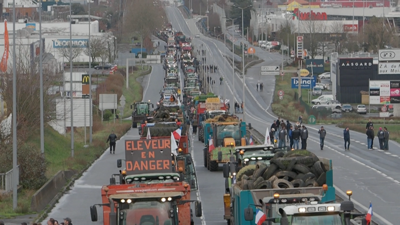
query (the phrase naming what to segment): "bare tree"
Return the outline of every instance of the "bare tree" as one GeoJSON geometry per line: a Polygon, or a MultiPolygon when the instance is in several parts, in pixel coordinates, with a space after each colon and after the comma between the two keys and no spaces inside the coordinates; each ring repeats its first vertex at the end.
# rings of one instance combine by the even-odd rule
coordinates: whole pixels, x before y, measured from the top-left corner
{"type": "Polygon", "coordinates": [[[308,54],[310,58],[314,58],[317,53],[318,43],[318,42],[323,41],[323,37],[327,30],[327,26],[325,25],[324,25],[323,21],[311,20],[305,20],[307,21],[302,21],[302,23],[305,35],[304,36],[304,43],[308,50],[308,54]]]}
{"type": "MultiPolygon", "coordinates": [[[[97,57],[98,58],[102,56],[101,55],[104,50],[105,42],[104,38],[91,38],[90,41],[91,42],[87,44],[85,49],[83,51],[88,57],[89,55],[89,50],[88,46],[90,46],[90,55],[92,62],[95,62],[97,57]]],[[[68,50],[68,54],[69,56],[69,52],[68,50]]]]}
{"type": "Polygon", "coordinates": [[[383,18],[372,18],[367,25],[365,23],[364,32],[364,39],[366,43],[365,47],[369,50],[373,50],[375,52],[385,47],[385,45],[398,46],[398,37],[396,36],[397,28],[392,24],[387,21],[383,18]]]}
{"type": "Polygon", "coordinates": [[[71,52],[70,44],[67,45],[67,46],[60,48],[58,48],[58,52],[60,53],[62,57],[65,57],[67,62],[73,61],[75,59],[79,56],[80,56],[83,50],[83,48],[72,47],[72,55],[71,52]]]}
{"type": "Polygon", "coordinates": [[[130,12],[129,16],[125,17],[124,26],[124,32],[131,37],[135,35],[135,34],[140,36],[141,40],[148,36],[157,29],[161,29],[164,21],[162,17],[163,14],[159,11],[163,9],[157,6],[152,1],[135,0],[127,1],[126,7],[127,7],[126,11],[130,12]]]}
{"type": "Polygon", "coordinates": [[[339,44],[343,41],[344,37],[344,34],[343,23],[339,22],[332,22],[334,23],[330,26],[331,40],[333,40],[333,41],[335,45],[335,51],[338,51],[336,52],[341,53],[341,48],[339,48],[339,44]]]}

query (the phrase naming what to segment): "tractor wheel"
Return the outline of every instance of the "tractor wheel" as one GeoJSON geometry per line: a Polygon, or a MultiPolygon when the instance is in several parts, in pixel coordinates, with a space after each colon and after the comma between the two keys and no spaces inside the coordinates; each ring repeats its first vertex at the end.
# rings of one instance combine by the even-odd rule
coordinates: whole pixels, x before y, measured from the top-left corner
{"type": "Polygon", "coordinates": [[[218,169],[218,162],[213,160],[211,160],[211,154],[207,154],[209,155],[209,162],[208,160],[209,166],[209,170],[212,171],[217,171],[218,169]]]}

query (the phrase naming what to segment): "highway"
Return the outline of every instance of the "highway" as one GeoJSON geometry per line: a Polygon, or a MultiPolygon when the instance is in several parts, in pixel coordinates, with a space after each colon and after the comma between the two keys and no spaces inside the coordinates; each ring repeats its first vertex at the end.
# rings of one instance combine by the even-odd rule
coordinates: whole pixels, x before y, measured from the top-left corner
{"type": "MultiPolygon", "coordinates": [[[[397,224],[399,206],[400,196],[396,194],[400,189],[400,170],[399,166],[400,153],[399,144],[390,141],[390,152],[378,150],[368,151],[366,145],[366,134],[351,131],[351,142],[350,151],[344,151],[343,142],[343,129],[332,125],[323,125],[327,131],[324,150],[319,149],[319,137],[317,131],[321,125],[306,125],[309,130],[308,149],[321,157],[333,159],[334,175],[334,182],[337,194],[343,197],[346,190],[353,190],[352,200],[356,203],[356,207],[362,212],[366,212],[371,201],[373,205],[374,213],[373,219],[380,224],[397,224]]],[[[277,117],[271,112],[270,105],[273,98],[275,82],[275,76],[260,76],[260,65],[279,65],[282,59],[281,55],[264,51],[256,47],[256,56],[265,59],[263,63],[249,69],[246,75],[246,90],[245,94],[246,122],[251,123],[253,127],[263,133],[277,117]],[[258,92],[254,86],[258,80],[264,83],[264,92],[258,92]]],[[[202,144],[195,141],[194,158],[197,164],[197,173],[200,189],[200,197],[207,210],[203,218],[207,224],[224,224],[223,218],[222,199],[224,183],[220,172],[208,172],[203,166],[202,144]]],[[[242,96],[242,80],[238,74],[232,75],[232,68],[228,66],[224,67],[223,53],[230,54],[222,42],[200,35],[200,38],[193,38],[193,44],[198,47],[202,44],[206,47],[208,52],[212,52],[211,61],[219,67],[219,73],[224,76],[224,80],[228,82],[227,96],[232,96],[231,102],[236,100],[241,102],[242,96]],[[235,78],[235,86],[232,85],[235,78]]],[[[185,20],[180,11],[174,7],[166,7],[167,15],[174,28],[181,31],[186,35],[192,37],[199,32],[195,24],[195,19],[189,19],[185,20]]],[[[217,88],[217,93],[221,95],[221,88],[217,88]]],[[[374,145],[377,146],[377,138],[374,145]]]]}

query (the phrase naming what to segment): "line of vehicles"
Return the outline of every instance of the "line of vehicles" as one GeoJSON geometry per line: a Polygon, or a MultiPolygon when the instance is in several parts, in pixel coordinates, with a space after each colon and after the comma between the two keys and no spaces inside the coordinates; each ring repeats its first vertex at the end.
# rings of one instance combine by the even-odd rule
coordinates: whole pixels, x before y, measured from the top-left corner
{"type": "Polygon", "coordinates": [[[167,35],[168,48],[164,61],[165,76],[164,85],[160,93],[160,100],[155,106],[150,102],[140,102],[132,104],[132,127],[138,128],[140,137],[133,140],[125,140],[125,159],[117,160],[118,173],[112,175],[108,184],[101,188],[101,203],[89,207],[92,221],[98,221],[97,206],[102,208],[104,225],[194,225],[193,217],[202,217],[202,204],[196,199],[192,199],[191,192],[197,189],[197,182],[193,159],[190,153],[189,131],[190,125],[197,128],[198,140],[204,143],[204,149],[194,149],[194,151],[203,151],[204,165],[209,171],[217,171],[222,165],[223,177],[220,181],[225,183],[225,190],[221,199],[224,212],[221,216],[226,220],[228,225],[278,224],[285,225],[300,225],[328,224],[335,225],[366,224],[365,214],[354,213],[354,205],[350,198],[353,192],[347,191],[350,200],[337,203],[333,181],[333,169],[332,160],[318,157],[306,150],[293,150],[286,147],[280,148],[267,144],[253,144],[250,136],[251,128],[235,115],[230,114],[226,101],[213,94],[205,94],[201,91],[203,87],[199,74],[200,70],[192,53],[193,47],[188,39],[180,32],[168,28],[162,33],[167,35]]]}
{"type": "MultiPolygon", "coordinates": [[[[97,206],[102,207],[104,225],[194,225],[193,217],[202,217],[201,202],[196,199],[191,199],[191,191],[197,189],[195,169],[193,161],[189,151],[190,145],[188,131],[189,126],[185,114],[185,108],[180,99],[180,76],[178,66],[180,62],[187,76],[190,70],[196,77],[196,68],[192,66],[191,46],[186,38],[170,29],[164,30],[168,35],[168,50],[164,61],[165,73],[164,85],[160,93],[161,97],[155,108],[152,102],[136,102],[131,105],[132,113],[132,127],[138,128],[140,139],[125,140],[125,159],[117,160],[117,167],[120,168],[119,173],[113,174],[108,185],[104,185],[101,190],[101,203],[89,207],[92,221],[98,221],[97,206]],[[192,202],[195,206],[193,211],[191,207],[192,202]]],[[[190,93],[195,94],[194,87],[190,93]]]]}

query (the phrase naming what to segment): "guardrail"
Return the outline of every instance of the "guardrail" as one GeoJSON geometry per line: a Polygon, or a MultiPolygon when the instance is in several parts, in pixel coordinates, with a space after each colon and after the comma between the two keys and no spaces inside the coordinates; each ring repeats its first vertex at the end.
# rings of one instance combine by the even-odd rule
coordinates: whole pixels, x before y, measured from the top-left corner
{"type": "MultiPolygon", "coordinates": [[[[5,173],[0,173],[0,190],[5,190],[3,191],[8,192],[12,191],[13,187],[13,169],[11,169],[11,170],[5,173]]],[[[17,175],[17,186],[19,183],[19,166],[18,166],[16,171],[17,175]]]]}

